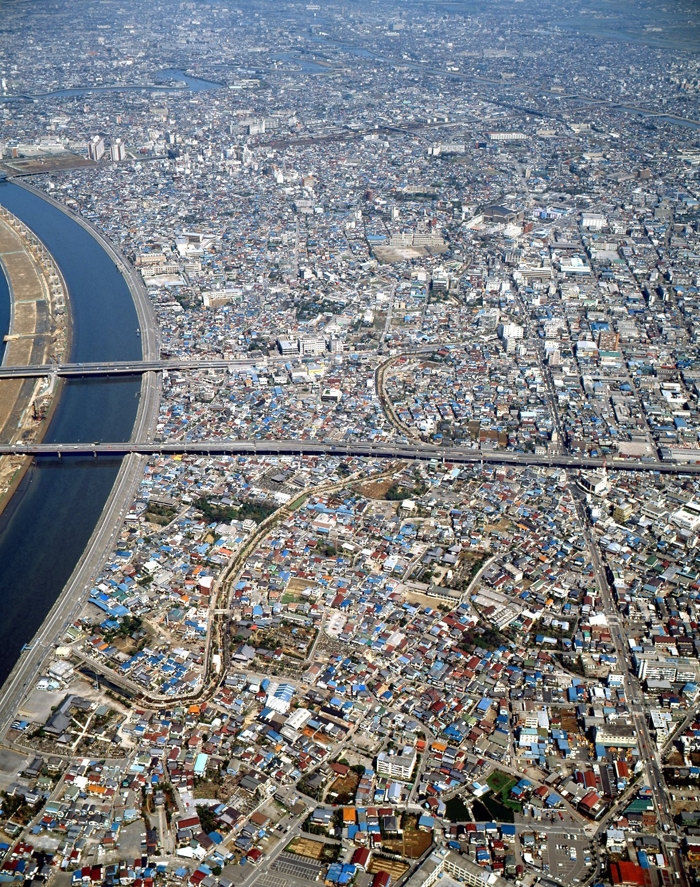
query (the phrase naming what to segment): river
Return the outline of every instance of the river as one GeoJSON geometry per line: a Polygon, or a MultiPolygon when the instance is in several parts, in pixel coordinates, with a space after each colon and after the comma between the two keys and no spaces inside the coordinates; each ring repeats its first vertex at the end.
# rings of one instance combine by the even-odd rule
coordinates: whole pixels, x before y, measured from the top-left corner
{"type": "Polygon", "coordinates": [[[61,88],[45,93],[8,95],[0,96],[0,102],[15,102],[38,101],[48,99],[78,97],[95,93],[126,92],[140,92],[144,91],[168,93],[190,91],[195,92],[220,89],[222,84],[191,76],[180,69],[163,69],[153,76],[155,80],[172,80],[182,84],[173,86],[161,83],[139,84],[90,85],[61,88]]]}
{"type": "Polygon", "coordinates": [[[10,296],[7,281],[0,267],[0,364],[3,361],[6,345],[4,341],[4,336],[9,332],[10,316],[10,296]]]}
{"type": "MultiPolygon", "coordinates": [[[[6,679],[25,643],[33,637],[73,571],[96,524],[119,469],[119,460],[97,461],[64,457],[63,461],[40,459],[30,470],[0,519],[0,685],[6,679]]],[[[82,226],[43,199],[12,183],[1,183],[0,202],[29,226],[46,245],[63,274],[69,293],[73,318],[72,360],[78,362],[140,359],[142,354],[135,308],[126,282],[102,247],[82,226]]],[[[129,439],[137,411],[140,379],[131,377],[73,380],[66,382],[44,440],[48,442],[121,441],[129,439]]],[[[7,302],[0,290],[0,303],[7,302]]]]}

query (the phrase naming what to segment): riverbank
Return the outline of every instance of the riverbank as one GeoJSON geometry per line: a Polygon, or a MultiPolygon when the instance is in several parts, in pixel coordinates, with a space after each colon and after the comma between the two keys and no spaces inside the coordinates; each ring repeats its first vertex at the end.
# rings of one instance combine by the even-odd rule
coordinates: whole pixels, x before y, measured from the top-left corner
{"type": "MultiPolygon", "coordinates": [[[[118,249],[93,223],[83,218],[49,194],[23,180],[12,180],[16,186],[37,196],[54,207],[80,226],[94,238],[112,260],[124,279],[131,295],[138,318],[143,361],[159,360],[160,353],[154,309],[139,273],[131,266],[118,249]]],[[[136,430],[142,424],[137,417],[136,430]]],[[[142,395],[146,386],[142,384],[142,395]]],[[[144,374],[144,379],[152,374],[144,374]]]]}
{"type": "MultiPolygon", "coordinates": [[[[96,240],[112,260],[124,279],[134,304],[139,324],[140,340],[142,351],[142,360],[147,361],[160,359],[160,345],[154,309],[140,274],[132,267],[121,253],[103,233],[91,222],[81,217],[50,195],[24,181],[16,181],[17,186],[43,199],[77,223],[96,240]]],[[[148,372],[141,375],[141,390],[136,416],[130,440],[143,442],[152,440],[157,424],[160,401],[161,375],[155,372],[148,372]]]]}
{"type": "MultiPolygon", "coordinates": [[[[96,460],[65,460],[61,467],[40,461],[32,470],[33,491],[27,495],[39,500],[38,486],[61,485],[71,532],[66,536],[42,507],[40,517],[47,548],[59,537],[79,549],[68,573],[62,572],[59,580],[55,562],[49,578],[43,570],[34,580],[35,592],[41,582],[45,603],[38,612],[43,622],[33,622],[32,629],[21,638],[29,642],[21,655],[18,648],[8,663],[0,707],[0,723],[4,724],[32,676],[40,671],[41,664],[52,644],[83,605],[93,579],[107,558],[142,477],[145,459],[136,455],[122,460],[118,471],[96,460]],[[102,474],[111,478],[98,515],[89,518],[91,532],[84,533],[92,500],[89,488],[102,484],[102,474]]],[[[55,209],[68,218],[65,223],[52,221],[47,237],[58,262],[70,261],[60,251],[70,230],[71,241],[83,243],[84,238],[73,232],[76,222],[102,250],[99,259],[87,244],[82,245],[82,257],[90,253],[91,261],[61,268],[71,289],[74,328],[73,360],[153,359],[158,353],[154,312],[142,282],[114,245],[89,223],[41,191],[18,181],[14,186],[28,193],[34,207],[38,197],[47,208],[46,216],[56,216],[55,209]],[[115,316],[115,288],[129,292],[133,321],[115,316]],[[138,342],[140,354],[129,353],[138,342]],[[93,272],[97,265],[102,269],[97,277],[93,272]],[[137,324],[142,336],[135,337],[137,324]]],[[[74,381],[68,384],[57,413],[58,425],[49,432],[55,440],[149,440],[158,416],[159,382],[157,373],[144,373],[141,380],[138,407],[125,438],[117,428],[119,416],[129,409],[129,396],[116,411],[110,408],[116,390],[133,384],[126,379],[74,381]],[[77,420],[72,401],[84,400],[91,390],[104,390],[105,397],[97,411],[91,407],[81,410],[81,434],[67,428],[67,417],[77,420]]],[[[38,226],[44,225],[45,214],[33,211],[38,226]]],[[[19,513],[13,518],[15,534],[20,533],[19,513]]],[[[6,580],[8,591],[17,585],[6,580]]],[[[72,243],[68,255],[76,255],[72,243]]]]}
{"type": "MultiPolygon", "coordinates": [[[[67,288],[58,268],[40,240],[12,213],[0,206],[0,265],[7,281],[10,297],[10,323],[3,363],[7,365],[25,365],[64,361],[69,354],[71,339],[71,317],[67,288]]],[[[0,381],[0,440],[4,443],[25,442],[41,442],[48,427],[60,394],[61,381],[55,378],[43,379],[6,379],[0,381]]],[[[16,491],[31,463],[26,457],[6,456],[0,459],[0,514],[16,491]]]]}

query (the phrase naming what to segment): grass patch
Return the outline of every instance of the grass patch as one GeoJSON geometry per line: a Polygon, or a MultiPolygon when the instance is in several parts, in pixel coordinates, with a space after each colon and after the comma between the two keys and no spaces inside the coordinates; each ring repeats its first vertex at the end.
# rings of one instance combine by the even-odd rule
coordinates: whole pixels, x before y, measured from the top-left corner
{"type": "Polygon", "coordinates": [[[303,599],[294,593],[286,591],[288,592],[284,592],[281,598],[281,603],[283,604],[296,603],[303,599]]]}
{"type": "Polygon", "coordinates": [[[349,804],[353,801],[360,777],[358,773],[350,769],[346,776],[338,776],[330,787],[326,798],[332,800],[332,804],[349,804]]]}
{"type": "Polygon", "coordinates": [[[501,771],[495,770],[489,776],[486,781],[493,792],[494,797],[481,799],[483,803],[487,808],[492,807],[495,809],[499,806],[503,807],[518,813],[522,812],[522,804],[511,798],[510,793],[512,788],[520,781],[515,777],[501,771]]]}
{"type": "Polygon", "coordinates": [[[418,498],[426,492],[427,488],[425,484],[421,483],[411,488],[402,486],[398,484],[392,484],[387,490],[385,494],[385,499],[389,501],[402,501],[406,499],[418,498]]]}
{"type": "Polygon", "coordinates": [[[148,521],[163,526],[169,524],[177,512],[177,509],[173,506],[153,502],[149,502],[146,511],[145,516],[148,521]]]}
{"type": "Polygon", "coordinates": [[[421,857],[431,846],[433,839],[432,832],[418,830],[417,825],[418,816],[404,814],[402,825],[403,833],[400,838],[384,839],[382,846],[388,851],[400,854],[408,859],[416,859],[421,857]]]}
{"type": "Polygon", "coordinates": [[[251,519],[257,523],[261,523],[277,510],[276,506],[261,502],[247,502],[234,506],[226,506],[203,497],[195,500],[194,507],[201,511],[208,523],[218,523],[239,520],[251,519]]]}
{"type": "Polygon", "coordinates": [[[489,776],[486,781],[487,783],[494,793],[501,794],[505,788],[508,791],[517,784],[518,780],[514,777],[502,771],[494,770],[489,776]]]}

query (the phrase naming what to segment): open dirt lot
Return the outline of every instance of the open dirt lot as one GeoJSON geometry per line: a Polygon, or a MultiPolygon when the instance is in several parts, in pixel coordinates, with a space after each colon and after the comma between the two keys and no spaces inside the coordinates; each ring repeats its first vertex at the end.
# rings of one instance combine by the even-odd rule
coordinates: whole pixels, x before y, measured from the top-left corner
{"type": "Polygon", "coordinates": [[[296,837],[287,847],[285,851],[316,860],[321,860],[323,856],[325,844],[324,843],[300,836],[296,837]]]}
{"type": "Polygon", "coordinates": [[[383,857],[372,856],[368,868],[368,872],[374,875],[381,871],[387,871],[391,876],[392,882],[396,882],[408,869],[409,865],[401,860],[396,860],[383,857]]]}

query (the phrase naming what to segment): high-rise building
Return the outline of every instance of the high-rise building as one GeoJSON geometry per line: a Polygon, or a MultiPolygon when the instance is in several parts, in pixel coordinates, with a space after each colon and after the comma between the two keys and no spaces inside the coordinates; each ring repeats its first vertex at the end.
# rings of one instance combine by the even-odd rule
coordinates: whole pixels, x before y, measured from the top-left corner
{"type": "Polygon", "coordinates": [[[105,152],[105,147],[104,140],[101,136],[97,135],[92,138],[88,144],[88,155],[91,160],[98,161],[102,158],[105,152]]]}
{"type": "Polygon", "coordinates": [[[118,138],[112,143],[111,150],[111,157],[112,161],[123,161],[126,157],[126,150],[124,142],[118,138]]]}

